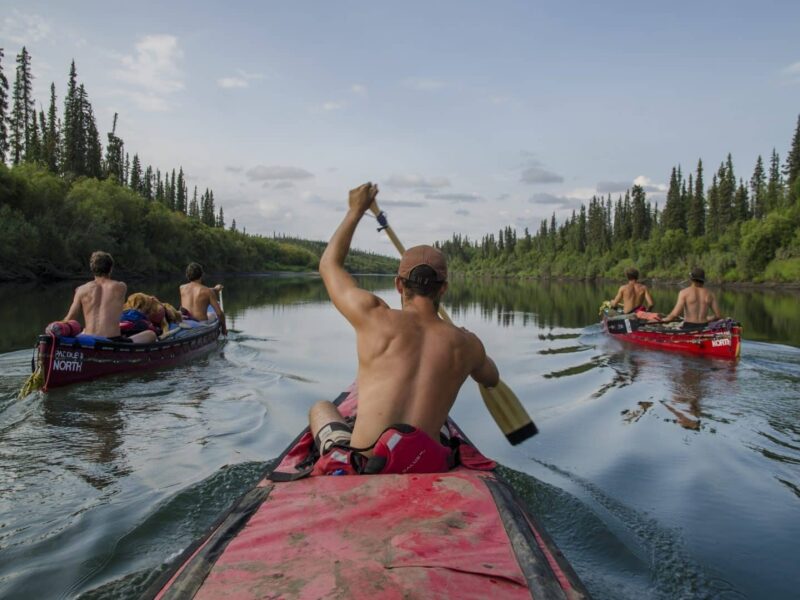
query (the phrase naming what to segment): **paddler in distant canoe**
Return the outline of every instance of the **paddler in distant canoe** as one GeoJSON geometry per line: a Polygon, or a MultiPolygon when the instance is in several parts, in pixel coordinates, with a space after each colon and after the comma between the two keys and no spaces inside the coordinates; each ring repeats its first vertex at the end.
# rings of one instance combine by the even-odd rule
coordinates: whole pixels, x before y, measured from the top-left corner
{"type": "Polygon", "coordinates": [[[96,251],[90,256],[90,270],[94,276],[94,280],[82,285],[76,289],[72,303],[63,321],[66,322],[77,319],[82,311],[85,322],[83,334],[106,338],[114,342],[149,343],[156,341],[156,334],[151,331],[144,331],[128,337],[121,335],[120,320],[128,288],[124,282],[112,280],[111,275],[114,263],[112,256],[108,252],[96,251]]]}
{"type": "Polygon", "coordinates": [[[707,328],[709,322],[720,319],[721,315],[716,298],[712,292],[704,288],[705,274],[703,269],[695,266],[690,273],[691,286],[679,292],[676,304],[672,311],[661,322],[668,322],[676,320],[682,315],[684,320],[681,328],[685,330],[695,330],[707,328]],[[708,318],[709,310],[713,314],[712,318],[708,318]]]}
{"type": "Polygon", "coordinates": [[[444,472],[453,466],[453,451],[440,443],[440,432],[461,386],[468,376],[489,388],[498,384],[500,373],[477,336],[440,319],[436,311],[447,288],[447,265],[443,254],[431,246],[415,246],[403,254],[394,286],[401,297],[401,310],[392,309],[379,297],[359,287],[343,266],[357,225],[378,194],[378,186],[368,183],[350,191],[348,212],[329,242],[321,258],[319,271],[332,302],[355,329],[358,359],[358,415],[351,428],[332,403],[325,401],[317,402],[309,412],[310,428],[321,455],[314,474],[444,472]]]}
{"type": "Polygon", "coordinates": [[[620,287],[616,296],[610,303],[610,308],[615,308],[622,302],[625,315],[626,314],[641,312],[645,313],[651,309],[654,304],[653,300],[647,287],[643,284],[639,283],[639,271],[634,267],[630,267],[625,270],[625,275],[628,281],[628,283],[620,287]]]}
{"type": "Polygon", "coordinates": [[[203,269],[200,264],[193,262],[186,267],[186,277],[189,282],[180,286],[181,310],[182,316],[205,324],[208,319],[207,315],[209,306],[211,306],[220,322],[222,335],[227,335],[226,318],[217,298],[216,294],[224,288],[219,284],[210,289],[202,283],[203,269]]]}

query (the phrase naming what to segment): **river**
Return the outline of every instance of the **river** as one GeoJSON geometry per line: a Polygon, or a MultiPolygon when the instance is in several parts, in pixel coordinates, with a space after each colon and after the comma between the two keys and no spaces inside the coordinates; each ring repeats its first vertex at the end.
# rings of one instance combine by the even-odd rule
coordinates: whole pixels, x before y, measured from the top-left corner
{"type": "MultiPolygon", "coordinates": [[[[504,464],[513,485],[546,526],[595,598],[796,598],[800,583],[800,314],[797,293],[770,291],[719,291],[721,310],[744,324],[742,359],[733,363],[627,347],[601,333],[596,307],[617,290],[609,284],[488,281],[453,281],[444,304],[456,322],[477,333],[542,432],[518,447],[510,447],[487,414],[475,386],[466,382],[452,415],[483,452],[504,464]]],[[[232,332],[227,342],[204,357],[182,366],[138,376],[115,377],[15,399],[29,373],[34,339],[47,322],[63,316],[70,302],[72,285],[0,287],[0,598],[135,598],[168,559],[176,555],[257,479],[267,460],[278,455],[306,423],[307,408],[318,399],[332,399],[354,379],[356,359],[352,329],[332,307],[319,280],[310,276],[227,279],[224,300],[232,332]]],[[[394,306],[400,305],[390,277],[360,277],[359,282],[394,306]]],[[[128,290],[152,292],[176,302],[177,285],[134,283],[128,290]]],[[[657,309],[670,310],[677,288],[655,288],[657,309]]]]}

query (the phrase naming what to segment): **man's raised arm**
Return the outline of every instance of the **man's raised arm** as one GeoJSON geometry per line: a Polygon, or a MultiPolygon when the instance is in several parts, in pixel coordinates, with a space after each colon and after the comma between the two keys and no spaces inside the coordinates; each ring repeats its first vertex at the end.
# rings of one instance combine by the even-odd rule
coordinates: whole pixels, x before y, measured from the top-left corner
{"type": "Polygon", "coordinates": [[[349,251],[354,233],[359,222],[374,201],[378,191],[377,185],[366,183],[349,192],[349,209],[343,220],[331,238],[320,260],[319,271],[329,295],[336,308],[355,326],[359,324],[368,311],[376,307],[385,305],[377,296],[357,287],[355,280],[344,268],[344,261],[349,251]]]}

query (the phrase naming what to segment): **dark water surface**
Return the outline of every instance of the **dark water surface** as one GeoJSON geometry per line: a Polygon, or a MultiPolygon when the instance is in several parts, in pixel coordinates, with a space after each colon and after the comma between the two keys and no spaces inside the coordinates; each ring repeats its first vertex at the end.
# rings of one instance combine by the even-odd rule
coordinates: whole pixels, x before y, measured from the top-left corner
{"type": "MultiPolygon", "coordinates": [[[[507,473],[597,598],[796,598],[800,584],[800,316],[797,294],[721,291],[722,311],[744,323],[742,359],[736,364],[626,347],[605,337],[596,323],[598,303],[614,294],[615,286],[487,281],[469,285],[453,282],[446,305],[455,320],[478,334],[542,432],[518,447],[509,447],[485,410],[474,385],[466,383],[454,410],[455,419],[482,450],[508,467],[507,473]]],[[[117,377],[14,400],[29,371],[34,335],[67,310],[73,286],[0,287],[0,587],[1,598],[135,598],[167,560],[178,553],[261,475],[265,461],[278,455],[306,423],[307,408],[317,399],[333,398],[353,380],[355,372],[354,334],[332,307],[318,279],[297,277],[226,280],[225,304],[233,333],[221,348],[185,366],[134,377],[117,377]]],[[[390,278],[366,277],[360,281],[397,307],[390,278]]],[[[175,302],[176,286],[131,284],[130,291],[148,290],[175,302]]],[[[670,310],[675,289],[655,289],[658,310],[670,310]]]]}

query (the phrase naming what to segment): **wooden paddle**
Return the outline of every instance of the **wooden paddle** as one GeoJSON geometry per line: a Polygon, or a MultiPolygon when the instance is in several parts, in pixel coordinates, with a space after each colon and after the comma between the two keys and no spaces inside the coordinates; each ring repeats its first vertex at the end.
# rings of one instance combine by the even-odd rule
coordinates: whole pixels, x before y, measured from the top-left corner
{"type": "MultiPolygon", "coordinates": [[[[496,387],[490,388],[478,384],[481,396],[491,415],[507,439],[512,445],[516,445],[538,433],[537,428],[512,390],[501,380],[496,387]]],[[[388,223],[386,216],[379,208],[375,201],[369,208],[375,215],[380,226],[379,230],[384,230],[398,251],[402,255],[406,250],[388,223]]],[[[439,307],[439,316],[448,323],[453,323],[442,306],[439,307]]]]}

